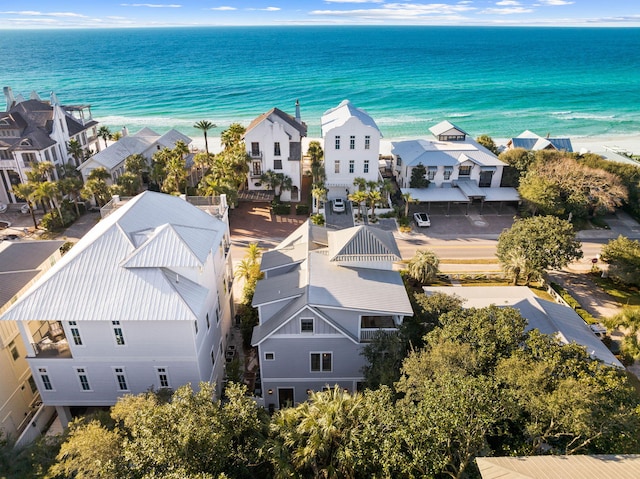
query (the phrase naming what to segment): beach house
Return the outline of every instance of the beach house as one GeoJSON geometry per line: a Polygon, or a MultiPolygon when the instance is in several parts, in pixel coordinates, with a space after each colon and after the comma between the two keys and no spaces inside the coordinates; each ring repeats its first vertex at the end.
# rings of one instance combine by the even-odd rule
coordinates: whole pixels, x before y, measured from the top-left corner
{"type": "MultiPolygon", "coordinates": [[[[24,201],[13,194],[12,186],[27,181],[26,173],[37,163],[46,161],[58,166],[70,162],[76,166],[80,165],[84,158],[74,158],[69,151],[69,140],[76,140],[85,153],[101,151],[97,132],[98,122],[91,117],[90,105],[62,105],[53,92],[50,101],[43,101],[34,91],[27,100],[21,95],[14,96],[10,87],[3,87],[7,105],[5,112],[0,112],[0,203],[15,203],[24,201]]],[[[58,179],[55,169],[52,173],[54,179],[58,179]]]]}
{"type": "Polygon", "coordinates": [[[362,385],[365,360],[361,353],[365,345],[379,332],[393,334],[402,323],[404,317],[414,315],[399,272],[391,270],[393,263],[401,258],[393,236],[390,232],[367,226],[359,226],[335,231],[312,225],[308,220],[274,249],[263,254],[260,267],[265,276],[257,284],[252,304],[259,310],[259,324],[253,330],[252,344],[258,348],[262,392],[266,408],[273,409],[305,401],[310,390],[317,391],[337,385],[350,391],[356,391],[362,385]]]}
{"type": "Polygon", "coordinates": [[[244,136],[247,152],[251,159],[247,181],[249,191],[269,190],[272,186],[262,180],[262,175],[268,172],[272,172],[291,179],[291,185],[278,185],[276,194],[280,194],[283,201],[299,201],[302,173],[301,169],[303,155],[302,146],[302,140],[307,134],[307,126],[301,119],[299,102],[296,102],[296,112],[294,117],[277,108],[272,109],[253,120],[247,128],[244,136]]]}
{"type": "Polygon", "coordinates": [[[0,322],[17,321],[24,343],[27,360],[44,405],[55,407],[63,425],[72,417],[72,407],[111,406],[124,394],[138,394],[149,389],[176,388],[187,383],[197,386],[200,381],[213,381],[220,387],[224,376],[225,353],[233,314],[232,279],[227,211],[218,209],[220,217],[210,215],[179,197],[147,191],[120,205],[88,232],[79,242],[0,317],[0,322]]]}
{"type": "Polygon", "coordinates": [[[594,333],[580,316],[569,306],[540,298],[527,287],[523,286],[492,286],[486,287],[453,288],[449,287],[423,287],[427,296],[435,293],[454,294],[463,299],[465,308],[481,308],[493,305],[501,307],[511,307],[517,309],[523,318],[527,320],[527,330],[538,329],[541,333],[553,335],[564,344],[575,343],[584,347],[590,356],[601,361],[607,365],[619,368],[624,368],[620,362],[594,333]]]}
{"type": "Polygon", "coordinates": [[[125,160],[130,156],[139,154],[144,156],[150,166],[153,154],[165,148],[171,149],[175,148],[177,142],[181,141],[187,145],[191,145],[192,139],[173,128],[162,135],[148,128],[143,128],[134,134],[124,136],[87,160],[78,168],[85,182],[92,170],[101,167],[105,168],[111,177],[111,182],[115,182],[125,171],[125,160]]]}
{"type": "Polygon", "coordinates": [[[434,138],[392,142],[392,171],[403,194],[410,194],[414,201],[424,203],[468,204],[474,202],[516,202],[520,200],[515,188],[501,187],[503,170],[506,165],[497,156],[474,140],[462,129],[448,121],[442,121],[429,129],[434,138]],[[427,188],[411,188],[412,171],[418,167],[424,170],[424,177],[430,182],[427,188]]]}
{"type": "MultiPolygon", "coordinates": [[[[0,436],[4,435],[19,446],[27,443],[38,436],[50,418],[43,409],[37,387],[26,358],[25,344],[20,335],[17,323],[13,321],[0,321],[0,436]]],[[[39,277],[61,258],[60,248],[64,241],[36,241],[0,242],[0,314],[7,310],[39,277]]]]}
{"type": "Polygon", "coordinates": [[[358,177],[363,178],[367,181],[379,181],[381,178],[379,170],[379,156],[381,133],[373,118],[365,111],[356,107],[348,100],[344,100],[337,107],[327,110],[321,118],[321,130],[324,146],[324,161],[326,177],[327,199],[345,198],[356,189],[353,184],[354,179],[358,177]]]}
{"type": "Polygon", "coordinates": [[[534,151],[545,150],[553,150],[557,151],[574,152],[570,138],[552,138],[548,133],[546,137],[542,137],[528,130],[527,130],[516,137],[509,139],[506,145],[506,149],[522,148],[526,150],[534,151]]]}

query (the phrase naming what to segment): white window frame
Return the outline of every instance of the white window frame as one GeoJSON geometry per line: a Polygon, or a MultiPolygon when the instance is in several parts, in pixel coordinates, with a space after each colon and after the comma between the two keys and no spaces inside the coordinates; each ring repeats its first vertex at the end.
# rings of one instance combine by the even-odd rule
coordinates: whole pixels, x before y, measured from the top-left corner
{"type": "Polygon", "coordinates": [[[119,391],[124,391],[122,392],[130,391],[128,378],[126,374],[126,371],[124,367],[112,367],[113,371],[118,392],[119,391]],[[122,376],[126,388],[124,389],[121,387],[120,376],[122,376]]]}
{"type": "Polygon", "coordinates": [[[367,159],[364,160],[363,173],[369,173],[369,160],[367,159]]]}
{"type": "Polygon", "coordinates": [[[43,390],[46,391],[55,391],[55,389],[52,382],[48,372],[47,368],[38,368],[38,372],[39,378],[41,382],[43,385],[43,390]],[[50,387],[47,387],[47,383],[48,385],[50,387]]]}
{"type": "Polygon", "coordinates": [[[81,392],[91,392],[93,391],[89,380],[87,370],[85,367],[80,366],[75,368],[76,374],[81,392]],[[87,387],[85,389],[85,381],[87,387]],[[82,379],[82,378],[84,378],[84,383],[82,379]]]}
{"type": "Polygon", "coordinates": [[[120,321],[112,321],[112,327],[114,335],[114,338],[116,346],[126,346],[127,342],[125,339],[122,327],[120,323],[120,321]]]}
{"type": "Polygon", "coordinates": [[[315,321],[313,317],[301,317],[300,320],[300,333],[303,334],[314,334],[315,330],[315,321]],[[311,330],[303,330],[303,322],[310,320],[311,322],[311,330]]]}
{"type": "Polygon", "coordinates": [[[340,172],[340,160],[335,160],[334,163],[334,172],[335,174],[339,174],[340,172]]]}
{"type": "Polygon", "coordinates": [[[364,138],[364,148],[365,150],[369,150],[370,148],[370,141],[371,137],[368,135],[367,134],[364,138]]]}
{"type": "Polygon", "coordinates": [[[349,148],[351,150],[355,150],[355,143],[356,139],[355,135],[351,135],[350,137],[350,141],[349,148]]]}
{"type": "Polygon", "coordinates": [[[309,356],[310,360],[310,372],[313,373],[318,373],[318,372],[322,373],[333,372],[333,351],[312,351],[309,356]],[[330,369],[324,369],[323,364],[323,355],[327,354],[330,355],[330,369]],[[313,356],[318,354],[319,358],[319,370],[313,370],[313,356]]]}
{"type": "Polygon", "coordinates": [[[69,321],[69,327],[70,333],[74,346],[84,346],[84,345],[81,334],[78,327],[77,326],[77,322],[75,321],[69,321]]]}
{"type": "Polygon", "coordinates": [[[280,142],[274,142],[274,155],[275,157],[279,157],[282,156],[281,153],[281,149],[280,142]]]}
{"type": "Polygon", "coordinates": [[[355,161],[354,159],[350,159],[349,161],[349,165],[348,170],[350,174],[353,174],[355,171],[355,161]]]}
{"type": "Polygon", "coordinates": [[[265,352],[264,355],[264,360],[267,361],[274,361],[275,359],[275,352],[265,352]],[[271,355],[271,357],[267,357],[270,355],[271,355]]]}
{"type": "Polygon", "coordinates": [[[336,135],[335,137],[335,141],[334,146],[335,146],[335,150],[339,150],[340,148],[340,143],[341,139],[340,135],[336,135]]]}
{"type": "Polygon", "coordinates": [[[162,389],[171,388],[171,383],[169,377],[168,368],[166,367],[159,366],[155,368],[157,380],[158,380],[158,387],[162,389]],[[162,376],[164,376],[164,381],[165,381],[167,385],[162,385],[163,379],[162,381],[162,376]]]}

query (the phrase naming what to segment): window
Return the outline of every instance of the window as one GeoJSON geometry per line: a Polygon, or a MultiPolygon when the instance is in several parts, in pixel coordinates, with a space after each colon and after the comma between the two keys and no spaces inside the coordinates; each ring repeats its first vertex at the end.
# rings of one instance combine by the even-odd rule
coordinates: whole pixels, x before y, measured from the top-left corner
{"type": "Polygon", "coordinates": [[[311,353],[311,372],[332,372],[332,353],[328,352],[323,352],[321,353],[311,353]]]}
{"type": "Polygon", "coordinates": [[[159,385],[162,388],[168,388],[169,386],[168,374],[166,368],[157,368],[157,372],[159,385]]]}
{"type": "Polygon", "coordinates": [[[300,323],[300,327],[301,333],[313,333],[314,331],[314,322],[313,318],[301,318],[300,323]]]}
{"type": "Polygon", "coordinates": [[[19,358],[19,354],[15,341],[11,341],[8,346],[11,353],[11,355],[14,361],[18,359],[19,358]]]}
{"type": "Polygon", "coordinates": [[[437,170],[437,168],[435,167],[428,167],[427,174],[427,179],[431,181],[433,181],[435,177],[437,170]]]}
{"type": "Polygon", "coordinates": [[[112,321],[113,329],[117,345],[125,345],[125,342],[122,329],[121,329],[119,321],[112,321]]]}
{"type": "Polygon", "coordinates": [[[354,173],[355,165],[355,161],[353,160],[349,160],[349,173],[354,173]]]}
{"type": "Polygon", "coordinates": [[[251,155],[254,156],[260,156],[260,151],[259,142],[252,142],[251,145],[251,155]]]}
{"type": "Polygon", "coordinates": [[[216,352],[215,354],[215,349],[216,348],[212,349],[211,353],[210,353],[212,365],[215,366],[215,358],[216,352]]]}
{"type": "Polygon", "coordinates": [[[471,166],[469,165],[464,165],[459,167],[459,176],[470,176],[471,168],[471,166]]]}
{"type": "Polygon", "coordinates": [[[274,156],[281,156],[281,152],[280,143],[278,142],[274,142],[274,156]]]}
{"type": "Polygon", "coordinates": [[[271,352],[265,352],[265,360],[269,360],[270,361],[275,360],[275,353],[271,352]]]}
{"type": "Polygon", "coordinates": [[[91,389],[88,379],[88,377],[84,368],[76,368],[77,373],[81,388],[84,391],[90,391],[91,389]]]}
{"type": "Polygon", "coordinates": [[[334,165],[334,172],[337,174],[341,173],[340,172],[340,162],[339,160],[335,160],[334,165]]]}
{"type": "Polygon", "coordinates": [[[365,135],[365,140],[364,147],[367,151],[368,150],[370,149],[370,137],[368,134],[366,137],[365,135]]]}
{"type": "Polygon", "coordinates": [[[39,368],[39,374],[45,390],[52,391],[53,387],[49,377],[48,372],[46,368],[39,368]]]}
{"type": "Polygon", "coordinates": [[[209,313],[206,314],[206,319],[207,329],[210,329],[210,320],[209,313]]]}
{"type": "Polygon", "coordinates": [[[197,320],[194,321],[195,332],[196,336],[198,333],[198,324],[197,320]]]}
{"type": "Polygon", "coordinates": [[[32,393],[35,394],[37,391],[37,387],[35,381],[32,376],[29,376],[27,383],[28,381],[28,383],[32,393]]]}
{"type": "Polygon", "coordinates": [[[128,387],[126,377],[123,368],[114,368],[114,371],[118,388],[121,391],[127,391],[128,387]]]}
{"type": "Polygon", "coordinates": [[[83,344],[79,331],[80,330],[76,327],[77,325],[76,321],[69,321],[70,328],[71,334],[72,337],[75,345],[81,345],[83,344]]]}
{"type": "Polygon", "coordinates": [[[252,170],[253,176],[260,176],[262,173],[261,162],[253,162],[252,165],[252,170]]]}
{"type": "Polygon", "coordinates": [[[280,159],[274,159],[274,170],[282,170],[282,160],[280,159]]]}
{"type": "Polygon", "coordinates": [[[355,148],[355,136],[351,135],[350,138],[350,150],[354,150],[355,148]]]}
{"type": "Polygon", "coordinates": [[[364,173],[368,173],[369,171],[369,160],[367,159],[365,160],[364,161],[364,167],[363,171],[364,173]]]}
{"type": "Polygon", "coordinates": [[[444,172],[444,180],[449,180],[451,176],[452,172],[452,168],[448,167],[445,167],[444,172]]]}
{"type": "Polygon", "coordinates": [[[338,150],[340,149],[340,136],[336,136],[335,139],[335,149],[338,150]]]}

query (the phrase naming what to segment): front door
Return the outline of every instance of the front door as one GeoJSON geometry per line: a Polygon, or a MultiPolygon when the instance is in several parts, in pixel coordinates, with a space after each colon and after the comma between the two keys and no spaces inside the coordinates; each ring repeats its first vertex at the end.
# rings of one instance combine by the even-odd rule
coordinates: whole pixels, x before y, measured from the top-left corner
{"type": "Polygon", "coordinates": [[[278,398],[279,410],[284,408],[293,406],[294,402],[294,388],[278,388],[278,398]]]}

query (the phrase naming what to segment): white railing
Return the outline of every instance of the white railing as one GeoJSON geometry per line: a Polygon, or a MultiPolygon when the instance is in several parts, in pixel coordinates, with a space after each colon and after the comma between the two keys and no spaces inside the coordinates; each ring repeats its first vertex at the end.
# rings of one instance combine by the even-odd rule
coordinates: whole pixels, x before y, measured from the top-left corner
{"type": "Polygon", "coordinates": [[[395,334],[399,331],[395,328],[362,328],[360,332],[360,342],[371,342],[374,338],[379,332],[385,334],[392,335],[390,334],[395,334]]]}
{"type": "Polygon", "coordinates": [[[40,405],[38,409],[22,433],[17,440],[14,447],[17,449],[21,448],[31,443],[43,433],[45,432],[56,412],[55,407],[40,405]]]}

